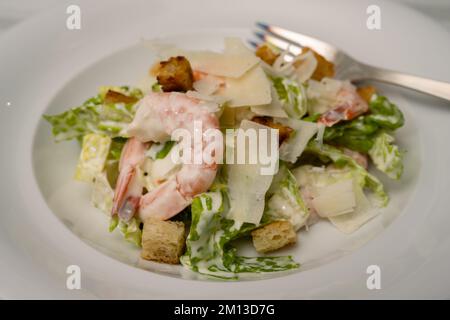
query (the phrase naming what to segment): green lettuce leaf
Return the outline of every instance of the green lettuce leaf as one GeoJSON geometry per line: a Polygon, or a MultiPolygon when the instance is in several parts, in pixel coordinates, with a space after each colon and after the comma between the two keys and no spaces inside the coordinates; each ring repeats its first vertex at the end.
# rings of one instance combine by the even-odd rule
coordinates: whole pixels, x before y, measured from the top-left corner
{"type": "Polygon", "coordinates": [[[151,86],[152,92],[163,92],[162,87],[158,82],[156,82],[151,86]]]}
{"type": "Polygon", "coordinates": [[[373,95],[369,105],[371,113],[367,117],[366,121],[377,125],[381,128],[392,130],[396,130],[404,125],[404,118],[403,114],[397,106],[393,103],[389,101],[386,97],[377,95],[373,95]]]}
{"type": "Polygon", "coordinates": [[[90,133],[83,137],[82,146],[74,178],[79,181],[90,182],[94,182],[95,177],[99,175],[104,170],[105,166],[111,143],[111,138],[101,134],[90,133]]]}
{"type": "Polygon", "coordinates": [[[96,176],[94,181],[93,186],[91,197],[91,202],[93,206],[103,211],[105,214],[110,215],[112,210],[113,205],[114,191],[109,182],[107,178],[106,172],[103,172],[96,176]]]}
{"type": "Polygon", "coordinates": [[[89,99],[79,106],[57,115],[44,115],[44,117],[52,126],[52,132],[56,141],[68,140],[78,138],[78,139],[89,133],[93,133],[106,135],[110,137],[118,137],[125,136],[125,130],[133,118],[136,110],[136,103],[124,104],[125,103],[108,104],[104,104],[105,93],[110,89],[138,99],[142,98],[142,92],[138,89],[131,89],[128,87],[102,87],[98,95],[89,99]]]}
{"type": "Polygon", "coordinates": [[[223,279],[239,279],[239,273],[257,273],[283,271],[298,268],[299,265],[293,261],[291,257],[245,257],[237,256],[236,249],[231,246],[230,242],[235,239],[246,235],[257,226],[246,223],[238,226],[233,220],[226,219],[222,216],[226,210],[228,210],[226,202],[226,192],[217,191],[202,194],[194,199],[191,206],[192,218],[192,222],[189,235],[186,242],[187,250],[185,254],[181,259],[181,263],[188,268],[194,271],[207,276],[223,279]]]}
{"type": "Polygon", "coordinates": [[[302,198],[299,191],[299,186],[296,179],[292,173],[287,167],[285,163],[281,162],[278,173],[275,176],[267,193],[267,203],[265,213],[269,217],[266,217],[262,220],[285,220],[290,221],[294,228],[296,230],[300,229],[305,223],[309,215],[309,211],[302,198]]]}
{"type": "Polygon", "coordinates": [[[176,141],[167,141],[164,145],[164,147],[156,154],[155,158],[158,159],[163,159],[168,155],[172,148],[176,143],[176,141]]]}
{"type": "Polygon", "coordinates": [[[381,206],[386,206],[389,200],[388,196],[384,190],[382,183],[374,176],[368,172],[365,168],[360,165],[351,157],[346,155],[340,150],[332,146],[325,144],[321,145],[316,141],[310,141],[305,151],[321,157],[329,158],[337,167],[349,166],[353,170],[358,182],[361,187],[370,189],[378,199],[381,206]]]}
{"type": "Polygon", "coordinates": [[[377,168],[378,169],[383,172],[391,178],[398,180],[402,176],[403,168],[402,155],[398,148],[394,143],[394,137],[384,132],[380,132],[374,139],[374,143],[372,147],[368,152],[370,157],[377,168]]]}
{"type": "Polygon", "coordinates": [[[373,95],[369,104],[370,112],[369,114],[362,115],[350,121],[343,122],[331,127],[326,128],[324,135],[324,141],[334,144],[346,147],[353,150],[366,153],[374,146],[375,138],[380,131],[387,130],[395,130],[404,125],[404,117],[402,113],[395,104],[391,103],[385,96],[373,95]]]}
{"type": "Polygon", "coordinates": [[[141,222],[138,217],[133,217],[129,222],[121,221],[117,214],[111,217],[109,228],[109,232],[113,232],[117,227],[123,235],[125,241],[132,243],[138,247],[142,247],[142,235],[141,222]]]}
{"type": "Polygon", "coordinates": [[[307,111],[307,98],[306,91],[304,85],[300,84],[295,81],[291,80],[287,78],[279,77],[270,77],[274,88],[277,95],[277,99],[289,117],[297,119],[301,119],[305,115],[307,111]]]}

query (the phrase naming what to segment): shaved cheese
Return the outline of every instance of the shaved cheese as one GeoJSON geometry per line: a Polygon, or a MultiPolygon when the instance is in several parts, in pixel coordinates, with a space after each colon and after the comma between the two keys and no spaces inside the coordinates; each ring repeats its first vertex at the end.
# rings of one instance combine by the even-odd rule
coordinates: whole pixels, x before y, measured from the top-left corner
{"type": "Polygon", "coordinates": [[[365,195],[361,187],[355,182],[354,187],[356,202],[356,206],[353,212],[337,216],[329,217],[329,219],[334,226],[342,232],[346,234],[349,234],[354,232],[367,222],[379,214],[381,212],[377,209],[372,207],[370,202],[365,195]]]}
{"type": "Polygon", "coordinates": [[[353,189],[354,183],[352,178],[348,179],[342,180],[330,185],[321,188],[317,188],[314,192],[314,196],[312,200],[312,203],[319,216],[324,217],[331,217],[340,215],[354,211],[356,204],[355,194],[353,189]]]}
{"type": "Polygon", "coordinates": [[[311,122],[293,119],[289,118],[290,119],[276,119],[276,121],[291,128],[295,130],[295,131],[288,140],[284,141],[279,150],[280,155],[280,159],[288,162],[295,163],[300,155],[301,155],[310,139],[315,135],[318,129],[316,124],[311,122]]]}
{"type": "Polygon", "coordinates": [[[217,91],[223,83],[225,81],[221,78],[215,77],[214,76],[206,75],[199,80],[195,81],[193,85],[194,89],[201,94],[207,95],[211,95],[217,91]]]}
{"type": "MultiPolygon", "coordinates": [[[[262,164],[258,163],[256,164],[227,164],[229,194],[230,204],[230,209],[227,214],[227,218],[233,220],[238,223],[248,223],[259,224],[264,211],[265,203],[265,195],[270,186],[273,179],[273,175],[261,175],[262,164]]],[[[245,130],[250,129],[270,129],[270,128],[260,124],[251,121],[243,120],[240,128],[245,130]]]]}
{"type": "Polygon", "coordinates": [[[271,93],[271,84],[264,72],[260,66],[255,66],[239,79],[225,78],[225,87],[219,90],[217,95],[223,97],[229,101],[228,107],[254,106],[270,104],[272,100],[271,93]]]}
{"type": "Polygon", "coordinates": [[[165,60],[174,56],[185,56],[189,61],[193,70],[200,71],[213,75],[234,78],[239,78],[261,61],[250,50],[246,48],[242,41],[236,38],[229,38],[225,40],[225,53],[209,51],[191,51],[182,49],[175,46],[158,41],[147,41],[146,45],[155,51],[160,60],[165,60]]]}
{"type": "Polygon", "coordinates": [[[226,54],[209,51],[187,51],[186,56],[194,70],[201,71],[213,75],[232,78],[239,78],[245,74],[249,70],[257,64],[258,64],[259,60],[256,56],[244,54],[226,54]]]}
{"type": "Polygon", "coordinates": [[[251,109],[255,114],[262,116],[269,116],[279,118],[288,118],[288,116],[283,107],[283,106],[279,100],[279,99],[274,98],[277,97],[277,93],[273,85],[271,85],[271,103],[267,105],[257,106],[252,106],[251,109]]]}

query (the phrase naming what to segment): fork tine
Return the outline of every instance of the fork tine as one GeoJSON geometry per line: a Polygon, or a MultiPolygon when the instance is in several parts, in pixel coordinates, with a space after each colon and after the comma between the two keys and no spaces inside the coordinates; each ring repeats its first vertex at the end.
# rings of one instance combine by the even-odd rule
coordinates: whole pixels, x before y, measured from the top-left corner
{"type": "Polygon", "coordinates": [[[337,54],[337,49],[331,45],[328,44],[320,40],[304,35],[295,32],[276,26],[272,26],[268,24],[261,22],[257,22],[256,25],[258,27],[274,37],[278,37],[286,42],[290,43],[299,47],[309,47],[316,51],[323,56],[329,60],[333,61],[337,54]]]}
{"type": "Polygon", "coordinates": [[[247,40],[248,44],[253,48],[257,48],[259,45],[258,43],[252,40],[247,40]]]}
{"type": "Polygon", "coordinates": [[[288,51],[291,55],[295,56],[301,53],[302,51],[301,47],[298,46],[279,38],[267,33],[266,34],[259,32],[254,32],[255,36],[259,39],[264,42],[266,42],[283,51],[288,51]]]}
{"type": "Polygon", "coordinates": [[[256,26],[257,26],[266,31],[269,29],[269,25],[263,22],[256,22],[256,26]]]}
{"type": "Polygon", "coordinates": [[[254,34],[259,40],[264,41],[265,41],[265,33],[257,31],[255,31],[254,34]]]}

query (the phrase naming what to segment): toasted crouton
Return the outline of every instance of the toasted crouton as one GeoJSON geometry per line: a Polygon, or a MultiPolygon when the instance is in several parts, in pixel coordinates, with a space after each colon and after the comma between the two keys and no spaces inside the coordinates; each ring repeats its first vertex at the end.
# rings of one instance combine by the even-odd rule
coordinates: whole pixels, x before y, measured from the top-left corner
{"type": "Polygon", "coordinates": [[[255,230],[251,233],[255,249],[260,253],[264,253],[276,250],[288,245],[296,243],[296,234],[294,229],[292,225],[289,221],[276,221],[255,230]]]}
{"type": "Polygon", "coordinates": [[[361,97],[364,100],[368,103],[369,103],[374,93],[375,95],[376,91],[375,87],[368,85],[367,86],[359,87],[357,90],[358,93],[361,97]]]}
{"type": "Polygon", "coordinates": [[[275,122],[274,121],[272,117],[264,116],[256,116],[251,119],[252,121],[269,127],[275,129],[279,130],[279,144],[281,145],[285,140],[289,138],[290,135],[294,130],[291,128],[275,122]]]}
{"type": "Polygon", "coordinates": [[[303,52],[305,52],[312,51],[317,61],[317,66],[314,72],[311,77],[313,79],[318,81],[322,80],[322,78],[326,77],[331,78],[333,77],[335,73],[334,68],[334,64],[325,59],[323,56],[311,49],[307,47],[306,46],[303,50],[303,52]]]}
{"type": "Polygon", "coordinates": [[[105,96],[104,101],[106,104],[123,103],[127,104],[132,103],[134,103],[138,101],[138,99],[134,97],[125,95],[119,92],[111,90],[108,90],[105,96]]]}
{"type": "Polygon", "coordinates": [[[193,89],[193,85],[194,79],[193,74],[190,63],[186,58],[181,56],[173,57],[166,61],[161,61],[156,71],[156,75],[158,83],[162,86],[162,90],[165,92],[170,92],[174,91],[185,92],[193,89]]]}
{"type": "Polygon", "coordinates": [[[265,62],[270,65],[272,65],[278,57],[279,55],[278,53],[271,49],[268,45],[264,44],[260,46],[257,49],[255,53],[259,58],[265,62]]]}
{"type": "Polygon", "coordinates": [[[141,256],[143,259],[170,264],[178,264],[180,257],[183,253],[185,242],[185,227],[183,222],[179,221],[163,221],[151,218],[144,221],[144,224],[142,238],[142,249],[141,256]]]}

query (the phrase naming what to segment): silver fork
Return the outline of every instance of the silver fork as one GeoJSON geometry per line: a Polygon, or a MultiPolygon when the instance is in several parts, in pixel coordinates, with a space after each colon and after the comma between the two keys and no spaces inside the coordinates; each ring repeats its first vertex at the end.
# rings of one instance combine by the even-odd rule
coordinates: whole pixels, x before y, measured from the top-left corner
{"type": "MultiPolygon", "coordinates": [[[[317,39],[298,33],[276,26],[274,26],[259,22],[255,25],[261,30],[254,33],[260,40],[268,43],[286,52],[293,57],[302,52],[302,48],[309,47],[323,56],[329,61],[335,64],[336,78],[341,79],[347,79],[353,82],[359,82],[365,80],[370,80],[379,81],[404,87],[428,94],[450,101],[450,83],[443,82],[389,70],[368,65],[361,62],[357,61],[342,51],[332,45],[317,39]]],[[[259,44],[251,41],[250,42],[254,47],[259,44]]]]}

